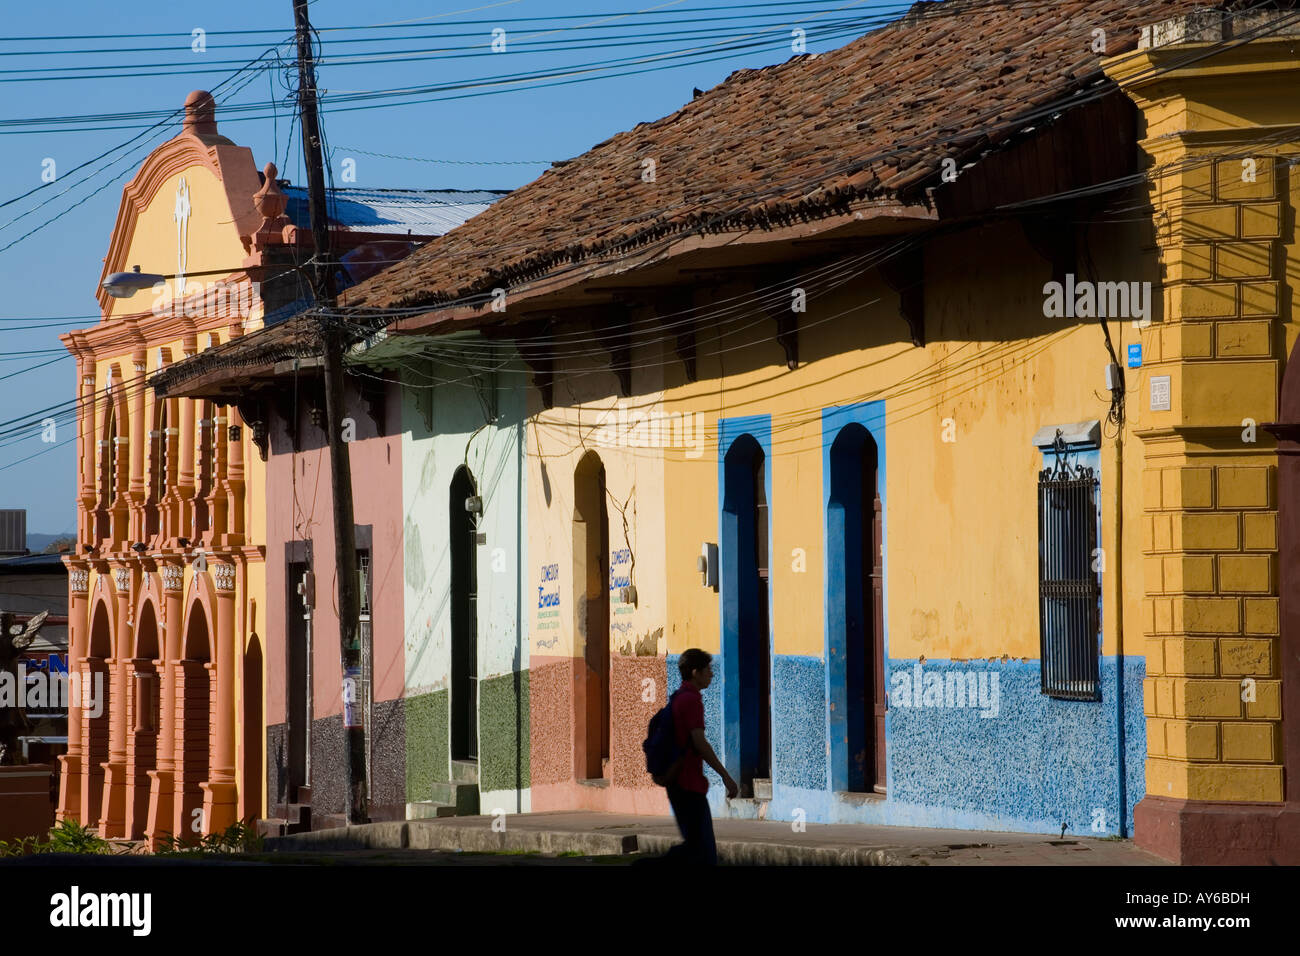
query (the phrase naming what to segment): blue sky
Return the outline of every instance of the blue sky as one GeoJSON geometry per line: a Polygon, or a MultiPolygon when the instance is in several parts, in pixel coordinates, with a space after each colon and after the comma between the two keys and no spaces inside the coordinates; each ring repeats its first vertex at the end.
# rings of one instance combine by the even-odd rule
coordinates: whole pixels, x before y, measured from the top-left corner
{"type": "MultiPolygon", "coordinates": [[[[692,87],[711,88],[736,69],[779,63],[791,56],[791,27],[808,17],[808,53],[837,48],[867,27],[847,23],[821,39],[813,25],[881,14],[898,15],[905,6],[876,0],[798,0],[783,7],[710,0],[514,0],[445,2],[313,0],[310,17],[325,43],[319,83],[326,96],[450,83],[520,71],[553,70],[615,58],[650,57],[750,35],[759,47],[699,54],[712,62],[629,64],[585,82],[448,99],[448,92],[422,94],[442,100],[382,108],[328,110],[323,120],[336,181],[345,157],[355,159],[356,186],[515,188],[535,179],[551,160],[575,156],[617,132],[670,113],[692,97],[692,87]],[[347,65],[330,59],[379,51],[446,58],[347,65]],[[334,33],[327,28],[406,23],[388,30],[334,33]],[[490,164],[435,163],[379,158],[371,153],[490,164]],[[492,52],[493,29],[504,29],[505,52],[492,52]],[[399,36],[397,40],[358,46],[360,36],[399,36]],[[601,46],[618,38],[642,41],[637,46],[601,46]],[[522,21],[539,17],[568,17],[548,24],[522,21]],[[656,11],[620,22],[618,13],[656,11]],[[647,36],[693,29],[709,33],[647,36]]],[[[225,0],[217,4],[133,0],[127,5],[80,0],[58,4],[8,5],[6,38],[154,33],[151,38],[0,40],[0,86],[0,203],[40,186],[34,196],[0,207],[0,248],[61,213],[58,219],[0,253],[0,423],[73,398],[76,364],[70,356],[41,368],[11,375],[60,356],[60,332],[95,324],[99,312],[94,293],[124,184],[150,150],[179,131],[179,119],[148,133],[132,150],[112,154],[86,169],[108,168],[83,182],[73,168],[136,135],[157,119],[127,118],[115,130],[26,132],[3,121],[36,117],[169,110],[179,107],[190,90],[211,88],[268,47],[292,37],[292,1],[225,0]],[[13,71],[53,68],[75,79],[3,82],[33,74],[13,71]],[[65,67],[93,66],[112,77],[85,78],[65,67]],[[195,29],[204,30],[205,51],[191,49],[195,29]],[[59,178],[41,186],[50,159],[59,178]],[[166,70],[175,75],[126,76],[120,73],[166,70]],[[238,30],[271,30],[282,34],[234,34],[238,30]],[[48,325],[51,317],[87,317],[48,325]]],[[[60,426],[54,445],[42,442],[39,426],[16,436],[0,425],[0,508],[27,508],[29,532],[53,533],[75,529],[75,447],[73,426],[60,426]]],[[[232,98],[217,94],[219,131],[252,150],[259,166],[274,159],[283,176],[302,184],[302,151],[296,137],[285,166],[292,107],[284,77],[284,67],[261,70],[232,98]],[[220,105],[266,103],[245,121],[222,113],[220,105]]]]}

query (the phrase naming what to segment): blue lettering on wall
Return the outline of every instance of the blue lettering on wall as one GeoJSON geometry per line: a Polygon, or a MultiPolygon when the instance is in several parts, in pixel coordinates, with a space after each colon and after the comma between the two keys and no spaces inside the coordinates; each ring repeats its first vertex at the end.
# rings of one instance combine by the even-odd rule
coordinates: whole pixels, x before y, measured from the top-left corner
{"type": "Polygon", "coordinates": [[[631,585],[631,564],[632,558],[630,549],[618,549],[611,554],[610,571],[610,582],[609,587],[611,591],[617,590],[631,585]]]}
{"type": "Polygon", "coordinates": [[[560,606],[560,596],[558,584],[559,574],[559,564],[550,564],[542,567],[541,572],[541,578],[543,585],[550,583],[554,589],[548,592],[544,586],[538,586],[538,608],[551,608],[560,606]]]}

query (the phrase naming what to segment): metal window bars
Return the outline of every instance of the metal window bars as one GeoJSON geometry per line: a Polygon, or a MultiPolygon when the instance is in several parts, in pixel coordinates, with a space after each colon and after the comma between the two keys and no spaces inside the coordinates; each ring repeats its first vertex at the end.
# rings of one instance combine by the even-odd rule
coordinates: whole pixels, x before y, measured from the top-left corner
{"type": "Polygon", "coordinates": [[[1073,700],[1097,701],[1101,699],[1098,638],[1100,581],[1092,559],[1097,546],[1096,503],[1097,480],[1092,469],[1068,462],[1062,433],[1058,429],[1054,443],[1055,463],[1040,472],[1038,480],[1039,568],[1041,692],[1050,697],[1073,700]]]}

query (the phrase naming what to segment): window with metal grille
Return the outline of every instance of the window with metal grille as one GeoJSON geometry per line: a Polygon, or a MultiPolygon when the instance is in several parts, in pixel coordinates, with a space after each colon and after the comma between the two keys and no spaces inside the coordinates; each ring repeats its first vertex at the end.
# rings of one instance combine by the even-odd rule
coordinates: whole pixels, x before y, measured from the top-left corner
{"type": "Polygon", "coordinates": [[[1067,461],[1065,445],[1058,432],[1054,449],[1056,462],[1039,473],[1038,490],[1041,693],[1052,697],[1075,700],[1100,700],[1098,632],[1100,583],[1094,559],[1097,542],[1096,505],[1097,481],[1093,469],[1067,461]]]}

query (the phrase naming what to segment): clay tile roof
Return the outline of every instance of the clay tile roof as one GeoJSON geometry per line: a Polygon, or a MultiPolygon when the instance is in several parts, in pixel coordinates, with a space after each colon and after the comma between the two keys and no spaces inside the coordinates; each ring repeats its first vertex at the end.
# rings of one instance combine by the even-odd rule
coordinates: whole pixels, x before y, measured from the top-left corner
{"type": "Polygon", "coordinates": [[[1207,4],[1205,0],[949,0],[916,3],[904,17],[827,54],[797,56],[771,68],[739,70],[671,115],[615,135],[584,154],[551,169],[397,265],[346,293],[342,304],[362,308],[417,308],[474,296],[538,277],[560,264],[622,253],[690,229],[760,229],[840,213],[855,199],[878,198],[921,203],[945,156],[966,162],[1036,120],[1034,111],[1104,81],[1092,46],[1094,29],[1105,30],[1107,56],[1134,50],[1142,27],[1207,4]],[[655,181],[642,181],[643,160],[655,160],[655,181]]]}

